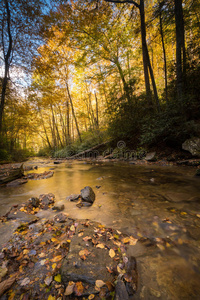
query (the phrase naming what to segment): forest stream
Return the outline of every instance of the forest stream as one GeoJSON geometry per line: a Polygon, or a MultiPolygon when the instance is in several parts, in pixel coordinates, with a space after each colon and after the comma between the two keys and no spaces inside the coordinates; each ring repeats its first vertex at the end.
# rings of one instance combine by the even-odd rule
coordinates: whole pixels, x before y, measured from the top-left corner
{"type": "MultiPolygon", "coordinates": [[[[137,238],[149,240],[148,245],[140,242],[133,246],[128,246],[128,253],[136,258],[139,272],[139,293],[135,295],[135,299],[200,299],[200,272],[199,268],[200,264],[200,179],[194,176],[196,170],[191,167],[161,166],[152,165],[138,166],[123,162],[112,163],[98,162],[69,161],[54,165],[53,161],[36,159],[28,162],[24,165],[38,165],[38,169],[30,172],[42,173],[51,169],[54,173],[52,178],[40,180],[30,180],[25,184],[15,187],[0,187],[0,216],[4,215],[12,205],[26,202],[30,197],[37,197],[41,194],[51,193],[55,195],[56,204],[65,204],[64,211],[73,219],[88,219],[99,222],[107,227],[113,228],[137,238]],[[78,208],[75,202],[66,201],[67,196],[78,193],[86,186],[91,186],[97,196],[93,206],[78,208]]],[[[5,225],[0,225],[1,245],[8,237],[12,228],[5,225]]],[[[38,213],[39,217],[50,218],[55,212],[51,210],[43,210],[38,213]]]]}

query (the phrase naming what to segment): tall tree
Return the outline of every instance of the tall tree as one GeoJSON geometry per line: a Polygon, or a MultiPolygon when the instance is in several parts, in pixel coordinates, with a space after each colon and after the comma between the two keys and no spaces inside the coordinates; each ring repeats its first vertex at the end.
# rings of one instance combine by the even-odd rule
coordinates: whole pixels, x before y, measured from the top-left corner
{"type": "Polygon", "coordinates": [[[140,17],[140,25],[142,44],[143,63],[144,73],[145,83],[147,99],[148,100],[150,105],[152,105],[150,79],[151,78],[152,87],[153,87],[154,96],[156,103],[158,111],[160,111],[160,105],[154,75],[149,55],[149,53],[146,38],[146,30],[145,15],[145,11],[144,0],[140,0],[138,5],[137,1],[129,0],[105,0],[106,2],[119,3],[128,3],[132,4],[137,8],[139,9],[140,17]]]}
{"type": "Polygon", "coordinates": [[[184,22],[183,13],[182,0],[174,0],[175,2],[175,12],[176,32],[176,64],[177,94],[179,100],[183,100],[184,88],[184,81],[186,73],[186,60],[185,39],[185,35],[184,22]]]}

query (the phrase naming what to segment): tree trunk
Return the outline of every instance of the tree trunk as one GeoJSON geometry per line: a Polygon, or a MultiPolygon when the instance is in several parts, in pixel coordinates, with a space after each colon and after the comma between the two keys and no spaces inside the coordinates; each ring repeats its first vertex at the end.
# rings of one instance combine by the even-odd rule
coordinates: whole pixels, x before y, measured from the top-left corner
{"type": "Polygon", "coordinates": [[[95,96],[96,104],[96,124],[97,130],[99,127],[99,114],[98,105],[98,101],[97,97],[96,92],[94,92],[95,96]]]}
{"type": "Polygon", "coordinates": [[[9,70],[10,64],[10,60],[12,48],[12,38],[10,25],[11,21],[9,5],[7,0],[4,0],[5,5],[7,14],[7,19],[6,17],[7,23],[7,28],[9,40],[8,49],[6,55],[5,52],[3,35],[3,31],[2,34],[2,39],[3,51],[5,64],[4,79],[3,77],[2,88],[1,96],[0,109],[0,134],[2,131],[2,125],[3,115],[5,103],[5,99],[6,91],[8,80],[9,70]]]}
{"type": "Polygon", "coordinates": [[[82,142],[81,134],[80,133],[78,124],[74,109],[73,103],[72,100],[70,93],[69,88],[67,81],[66,80],[66,85],[67,91],[71,106],[72,112],[73,117],[74,119],[77,131],[80,142],[82,142]]]}
{"type": "Polygon", "coordinates": [[[184,95],[184,78],[186,71],[186,59],[185,42],[184,21],[183,17],[182,0],[175,0],[175,12],[176,32],[176,72],[177,88],[177,92],[178,100],[182,100],[184,95]]]}
{"type": "Polygon", "coordinates": [[[165,87],[165,99],[168,104],[168,90],[167,73],[167,64],[166,55],[164,39],[163,28],[162,17],[161,6],[160,8],[159,18],[160,24],[160,31],[162,44],[163,52],[164,67],[164,71],[165,87]]]}
{"type": "Polygon", "coordinates": [[[121,80],[122,80],[124,93],[125,94],[127,99],[130,104],[131,100],[129,92],[129,88],[124,76],[123,71],[120,65],[118,58],[116,56],[115,63],[118,69],[121,80]]]}

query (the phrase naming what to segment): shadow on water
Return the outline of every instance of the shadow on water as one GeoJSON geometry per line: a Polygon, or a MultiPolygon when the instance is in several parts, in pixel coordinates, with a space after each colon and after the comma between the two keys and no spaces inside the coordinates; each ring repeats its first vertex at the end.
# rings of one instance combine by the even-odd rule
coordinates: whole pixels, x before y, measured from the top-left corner
{"type": "MultiPolygon", "coordinates": [[[[129,254],[137,258],[139,271],[141,275],[141,281],[139,287],[139,295],[134,299],[200,299],[200,290],[199,286],[200,276],[200,179],[194,177],[195,170],[189,167],[161,166],[137,166],[124,163],[97,163],[69,162],[55,165],[51,162],[34,161],[39,167],[37,171],[29,171],[41,173],[53,168],[54,176],[45,180],[30,180],[27,184],[17,187],[1,187],[0,192],[0,215],[4,215],[12,205],[27,201],[31,197],[46,193],[51,193],[55,194],[57,202],[65,205],[65,211],[70,217],[82,219],[88,218],[102,223],[108,227],[112,227],[138,238],[139,242],[134,246],[128,246],[129,254]],[[71,194],[79,193],[84,186],[91,186],[96,193],[96,200],[91,207],[78,208],[75,202],[69,202],[64,199],[71,194]]],[[[49,212],[44,211],[43,217],[49,217],[49,212]]],[[[50,215],[55,214],[51,210],[50,215]]]]}

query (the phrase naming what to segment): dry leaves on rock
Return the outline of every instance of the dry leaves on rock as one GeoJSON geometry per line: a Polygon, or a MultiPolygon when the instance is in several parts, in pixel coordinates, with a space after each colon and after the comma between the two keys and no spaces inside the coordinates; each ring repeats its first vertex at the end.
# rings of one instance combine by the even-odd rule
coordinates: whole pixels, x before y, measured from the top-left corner
{"type": "Polygon", "coordinates": [[[69,285],[66,287],[64,295],[67,296],[71,295],[73,292],[75,284],[73,281],[71,281],[67,284],[69,285]]]}

